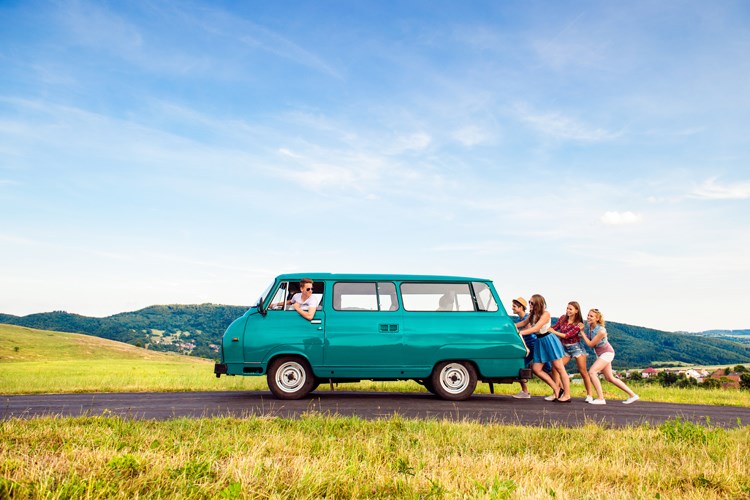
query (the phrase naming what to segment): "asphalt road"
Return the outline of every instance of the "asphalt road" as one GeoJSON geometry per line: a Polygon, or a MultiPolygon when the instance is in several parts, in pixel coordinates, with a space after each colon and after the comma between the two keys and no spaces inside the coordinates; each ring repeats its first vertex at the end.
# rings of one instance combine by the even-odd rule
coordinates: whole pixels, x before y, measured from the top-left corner
{"type": "Polygon", "coordinates": [[[231,416],[235,417],[264,416],[296,418],[305,413],[315,413],[327,415],[356,416],[365,419],[388,418],[396,414],[409,419],[439,419],[539,426],[580,426],[591,421],[613,427],[648,423],[658,425],[666,420],[678,417],[690,422],[730,428],[750,424],[750,408],[738,407],[639,402],[624,406],[619,400],[609,400],[605,406],[591,406],[580,399],[575,399],[569,404],[547,402],[541,396],[521,401],[505,395],[474,395],[469,400],[460,402],[445,401],[426,393],[375,393],[315,391],[309,398],[296,401],[282,401],[273,398],[269,392],[230,392],[126,393],[103,393],[0,396],[0,419],[25,418],[47,415],[61,416],[100,415],[119,415],[127,418],[159,420],[182,417],[200,417],[231,416]]]}

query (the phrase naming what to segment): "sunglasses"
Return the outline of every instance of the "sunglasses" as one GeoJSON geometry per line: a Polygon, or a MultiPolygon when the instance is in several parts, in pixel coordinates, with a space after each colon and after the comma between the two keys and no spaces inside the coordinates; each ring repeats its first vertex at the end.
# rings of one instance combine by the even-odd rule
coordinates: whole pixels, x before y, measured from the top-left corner
{"type": "Polygon", "coordinates": [[[303,290],[307,291],[311,291],[314,290],[310,287],[306,288],[303,290]]]}

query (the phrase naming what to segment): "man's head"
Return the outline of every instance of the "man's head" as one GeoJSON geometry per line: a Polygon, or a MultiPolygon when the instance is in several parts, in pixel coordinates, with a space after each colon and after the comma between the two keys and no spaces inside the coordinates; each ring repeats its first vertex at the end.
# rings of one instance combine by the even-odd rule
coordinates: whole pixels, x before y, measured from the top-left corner
{"type": "Polygon", "coordinates": [[[514,313],[520,317],[524,317],[527,307],[527,302],[524,298],[520,297],[512,300],[512,309],[514,313]]]}
{"type": "Polygon", "coordinates": [[[308,298],[312,295],[313,285],[313,280],[309,278],[303,278],[299,284],[300,290],[304,298],[308,298]]]}

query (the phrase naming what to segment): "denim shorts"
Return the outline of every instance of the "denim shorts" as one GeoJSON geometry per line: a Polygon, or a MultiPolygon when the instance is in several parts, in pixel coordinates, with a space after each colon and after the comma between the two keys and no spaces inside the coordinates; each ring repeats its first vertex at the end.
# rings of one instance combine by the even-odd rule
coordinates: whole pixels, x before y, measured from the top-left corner
{"type": "Polygon", "coordinates": [[[576,343],[568,345],[564,344],[563,345],[566,355],[572,358],[576,358],[580,356],[586,356],[588,355],[581,342],[580,341],[576,343]]]}

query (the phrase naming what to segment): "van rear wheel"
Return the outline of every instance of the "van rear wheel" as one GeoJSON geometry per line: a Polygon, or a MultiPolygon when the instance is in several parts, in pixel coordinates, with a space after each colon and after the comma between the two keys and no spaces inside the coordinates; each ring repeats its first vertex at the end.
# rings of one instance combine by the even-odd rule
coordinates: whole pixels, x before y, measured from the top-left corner
{"type": "Polygon", "coordinates": [[[455,401],[464,400],[470,397],[473,393],[476,387],[477,381],[477,374],[475,368],[471,363],[464,361],[445,361],[437,364],[433,372],[431,379],[435,394],[444,399],[455,401]]]}
{"type": "Polygon", "coordinates": [[[315,378],[307,362],[302,358],[295,356],[283,356],[273,360],[269,366],[267,376],[268,385],[273,395],[279,399],[288,400],[293,400],[302,398],[311,392],[315,383],[315,378]]]}

